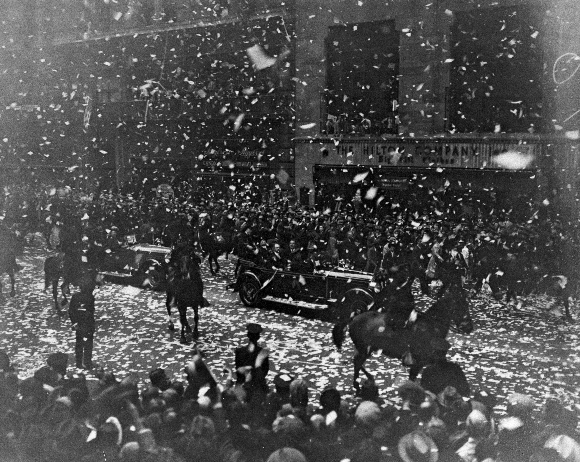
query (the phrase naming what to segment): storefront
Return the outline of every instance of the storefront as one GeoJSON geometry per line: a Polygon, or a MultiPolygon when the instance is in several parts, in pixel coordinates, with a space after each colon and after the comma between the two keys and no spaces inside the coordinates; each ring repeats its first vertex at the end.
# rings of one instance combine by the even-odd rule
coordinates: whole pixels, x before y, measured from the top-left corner
{"type": "Polygon", "coordinates": [[[507,196],[534,196],[543,180],[542,172],[543,146],[538,140],[504,139],[412,139],[398,138],[390,140],[356,139],[319,139],[301,143],[297,149],[297,175],[304,173],[296,181],[308,186],[311,203],[318,205],[331,203],[338,195],[344,200],[351,200],[357,193],[371,202],[377,198],[395,200],[416,191],[437,191],[446,190],[470,192],[476,194],[488,191],[507,196]]]}

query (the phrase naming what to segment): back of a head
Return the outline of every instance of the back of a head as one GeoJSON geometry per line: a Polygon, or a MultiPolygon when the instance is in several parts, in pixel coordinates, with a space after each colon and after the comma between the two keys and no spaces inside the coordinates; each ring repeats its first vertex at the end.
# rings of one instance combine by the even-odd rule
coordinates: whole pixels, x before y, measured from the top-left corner
{"type": "Polygon", "coordinates": [[[341,405],[341,397],[339,391],[335,388],[327,388],[321,393],[320,400],[320,404],[325,411],[328,412],[334,411],[339,412],[341,405]]]}
{"type": "Polygon", "coordinates": [[[153,387],[156,387],[162,391],[166,390],[170,387],[171,383],[167,377],[164,369],[158,367],[149,373],[149,378],[153,387]]]}
{"type": "Polygon", "coordinates": [[[302,379],[295,379],[290,385],[290,402],[293,407],[304,407],[308,405],[308,386],[306,382],[302,379]]]}
{"type": "Polygon", "coordinates": [[[531,396],[518,393],[513,393],[507,397],[507,411],[508,415],[522,419],[524,422],[532,418],[532,416],[535,406],[533,399],[531,396]]]}
{"type": "Polygon", "coordinates": [[[466,429],[468,433],[471,437],[477,438],[481,438],[487,436],[490,430],[490,424],[487,418],[481,411],[477,410],[472,410],[468,416],[466,420],[466,429]]]}
{"type": "Polygon", "coordinates": [[[307,460],[303,454],[299,450],[289,447],[285,447],[279,449],[275,451],[268,457],[267,462],[307,462],[307,460]]]}
{"type": "Polygon", "coordinates": [[[423,432],[419,431],[415,431],[403,436],[399,441],[398,446],[398,452],[400,457],[403,462],[437,462],[439,459],[439,454],[437,446],[433,440],[423,432]]]}
{"type": "Polygon", "coordinates": [[[562,462],[567,459],[562,458],[556,449],[552,448],[540,448],[530,457],[529,462],[562,462]]]}
{"type": "Polygon", "coordinates": [[[359,404],[355,412],[355,421],[358,426],[366,428],[372,428],[381,420],[382,416],[381,409],[376,402],[372,401],[364,401],[359,404]]]}

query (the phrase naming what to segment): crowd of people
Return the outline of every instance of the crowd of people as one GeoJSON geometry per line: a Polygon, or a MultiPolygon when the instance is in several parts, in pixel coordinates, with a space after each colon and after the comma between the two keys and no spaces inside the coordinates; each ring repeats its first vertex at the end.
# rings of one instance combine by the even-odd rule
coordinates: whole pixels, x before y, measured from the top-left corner
{"type": "MultiPolygon", "coordinates": [[[[335,388],[320,389],[318,402],[310,401],[314,391],[299,374],[291,371],[270,377],[268,351],[259,345],[261,325],[248,325],[248,344],[236,350],[228,380],[220,384],[196,350],[184,367],[185,378],[167,376],[163,369],[150,370],[150,383],[142,390],[134,376],[117,377],[111,372],[96,370],[97,382],[69,367],[67,353],[54,353],[47,358],[47,365],[22,381],[6,354],[0,354],[0,460],[13,461],[245,461],[454,461],[477,462],[580,461],[576,414],[553,399],[540,404],[528,396],[515,393],[500,403],[491,390],[477,389],[467,381],[460,367],[446,359],[445,348],[439,359],[425,369],[419,383],[405,382],[387,405],[375,383],[364,379],[356,404],[343,400],[344,392],[335,388]],[[505,405],[505,415],[496,415],[495,405],[505,405]]],[[[257,201],[248,190],[224,196],[198,193],[184,184],[171,195],[152,196],[104,192],[92,195],[64,188],[47,188],[40,191],[6,187],[2,207],[5,225],[27,231],[44,231],[49,248],[63,246],[53,229],[79,225],[88,240],[116,246],[128,241],[174,243],[176,235],[182,236],[202,225],[230,237],[236,254],[263,265],[303,272],[336,264],[374,273],[395,259],[412,254],[423,260],[425,274],[446,263],[460,265],[466,278],[474,268],[473,253],[482,242],[522,255],[530,255],[549,272],[572,274],[567,262],[577,254],[578,230],[535,212],[520,218],[513,210],[487,210],[475,201],[459,203],[442,192],[432,192],[429,201],[409,200],[371,209],[346,205],[339,211],[257,201]]],[[[82,367],[91,344],[76,352],[76,367],[82,367]]]]}
{"type": "Polygon", "coordinates": [[[347,402],[339,389],[330,386],[321,391],[317,401],[312,400],[313,391],[306,380],[291,371],[269,377],[268,351],[258,345],[262,326],[252,323],[248,327],[248,345],[235,349],[235,369],[228,371],[228,379],[220,384],[196,350],[184,366],[184,377],[169,377],[161,367],[150,371],[148,385],[140,390],[135,376],[117,377],[112,372],[96,371],[97,380],[89,380],[68,370],[68,354],[54,353],[48,356],[46,365],[35,372],[33,377],[20,380],[7,355],[0,352],[0,460],[13,462],[52,461],[228,461],[302,462],[306,461],[417,462],[431,461],[480,462],[543,462],[580,460],[576,414],[552,398],[540,404],[525,394],[511,393],[503,403],[487,389],[472,389],[457,365],[446,360],[444,351],[440,360],[425,370],[420,382],[404,382],[389,399],[399,405],[386,404],[374,382],[365,380],[355,403],[347,402]],[[501,404],[507,411],[500,417],[493,408],[501,404]]]}

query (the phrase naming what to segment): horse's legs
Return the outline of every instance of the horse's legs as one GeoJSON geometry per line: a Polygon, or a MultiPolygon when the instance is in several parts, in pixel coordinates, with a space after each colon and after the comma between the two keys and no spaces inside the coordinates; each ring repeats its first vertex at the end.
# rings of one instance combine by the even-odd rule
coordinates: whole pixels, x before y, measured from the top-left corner
{"type": "Polygon", "coordinates": [[[183,343],[187,342],[186,341],[186,335],[184,334],[191,332],[191,328],[188,323],[187,318],[187,306],[184,305],[180,303],[178,303],[178,309],[180,317],[181,331],[181,337],[180,341],[183,343]]]}
{"type": "Polygon", "coordinates": [[[573,319],[570,312],[569,303],[569,294],[565,290],[561,297],[565,310],[565,316],[568,321],[574,320],[573,319]]]}
{"type": "Polygon", "coordinates": [[[11,289],[10,296],[13,297],[16,295],[15,288],[15,279],[14,272],[10,272],[8,273],[9,277],[11,286],[11,289]]]}
{"type": "Polygon", "coordinates": [[[194,327],[193,334],[194,338],[198,338],[199,334],[198,326],[199,322],[199,307],[198,303],[193,305],[194,313],[194,327]]]}
{"type": "Polygon", "coordinates": [[[415,364],[411,366],[410,365],[409,374],[409,380],[411,381],[415,381],[423,367],[422,365],[415,364]]]}
{"type": "Polygon", "coordinates": [[[171,309],[171,305],[173,302],[173,295],[169,289],[168,289],[166,293],[166,307],[168,318],[168,328],[171,332],[175,329],[172,317],[171,309]]]}
{"type": "Polygon", "coordinates": [[[48,273],[48,272],[45,271],[44,287],[44,291],[46,294],[46,292],[51,285],[51,278],[48,273]]]}
{"type": "Polygon", "coordinates": [[[361,366],[361,369],[360,369],[366,376],[369,381],[374,381],[374,377],[368,372],[364,366],[361,366]]]}
{"type": "Polygon", "coordinates": [[[67,297],[67,293],[70,294],[70,287],[69,282],[63,279],[63,283],[61,285],[61,292],[63,297],[63,301],[62,304],[65,305],[68,303],[67,297]]]}
{"type": "Polygon", "coordinates": [[[61,312],[59,303],[58,302],[58,278],[53,278],[52,283],[52,291],[55,309],[59,313],[61,312]]]}
{"type": "MultiPolygon", "coordinates": [[[[355,347],[355,354],[353,360],[354,369],[353,382],[353,386],[357,394],[360,392],[360,386],[358,383],[358,379],[360,374],[360,370],[363,369],[364,362],[366,361],[367,357],[366,353],[362,353],[355,347]]],[[[366,371],[365,374],[369,374],[366,371]]]]}

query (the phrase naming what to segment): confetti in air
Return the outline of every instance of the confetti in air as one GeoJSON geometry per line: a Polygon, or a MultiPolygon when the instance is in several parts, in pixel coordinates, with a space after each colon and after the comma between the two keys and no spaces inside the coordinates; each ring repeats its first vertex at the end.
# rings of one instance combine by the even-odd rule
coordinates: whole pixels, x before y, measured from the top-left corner
{"type": "Polygon", "coordinates": [[[366,172],[360,173],[354,176],[353,183],[358,183],[364,181],[364,179],[368,176],[369,172],[368,171],[366,172]]]}
{"type": "Polygon", "coordinates": [[[240,128],[245,115],[243,112],[242,114],[238,115],[234,123],[234,130],[235,132],[239,131],[240,128]]]}
{"type": "Polygon", "coordinates": [[[376,187],[372,187],[368,189],[365,195],[365,199],[369,200],[373,200],[376,196],[378,192],[378,188],[376,187]]]}
{"type": "Polygon", "coordinates": [[[245,50],[252,63],[254,68],[259,71],[273,66],[276,62],[276,59],[266,54],[264,50],[260,45],[257,44],[245,50]]]}
{"type": "Polygon", "coordinates": [[[303,129],[309,129],[314,127],[315,125],[316,127],[316,123],[308,123],[306,124],[300,125],[300,128],[303,129]]]}
{"type": "Polygon", "coordinates": [[[500,167],[512,170],[518,170],[528,168],[532,163],[534,159],[534,156],[530,154],[526,154],[515,151],[507,151],[509,152],[502,153],[493,157],[493,162],[500,167]]]}

